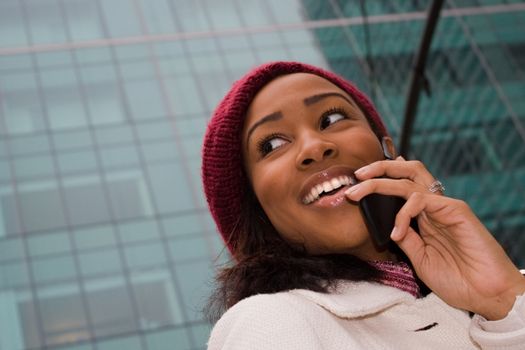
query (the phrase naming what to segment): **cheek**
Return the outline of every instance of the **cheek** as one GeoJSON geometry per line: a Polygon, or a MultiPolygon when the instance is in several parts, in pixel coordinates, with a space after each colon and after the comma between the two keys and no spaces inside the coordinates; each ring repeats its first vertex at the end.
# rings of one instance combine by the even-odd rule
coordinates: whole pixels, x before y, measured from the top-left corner
{"type": "Polygon", "coordinates": [[[363,163],[368,164],[375,161],[384,159],[384,157],[381,144],[378,139],[376,135],[371,132],[361,133],[356,133],[353,138],[351,142],[346,141],[341,143],[341,144],[345,151],[345,154],[353,156],[361,160],[363,163]]]}
{"type": "Polygon", "coordinates": [[[283,211],[286,207],[285,202],[289,201],[289,197],[285,191],[286,188],[281,181],[277,181],[272,177],[261,177],[258,181],[254,182],[254,189],[256,196],[264,210],[270,218],[275,217],[275,214],[283,211]]]}
{"type": "Polygon", "coordinates": [[[290,170],[286,168],[286,163],[283,161],[279,162],[275,161],[270,164],[261,164],[254,167],[251,175],[252,184],[256,195],[264,209],[267,210],[264,205],[271,205],[273,207],[284,200],[290,192],[284,190],[290,187],[292,179],[290,176],[285,176],[282,174],[290,174],[290,170]]]}
{"type": "Polygon", "coordinates": [[[290,174],[290,171],[274,163],[272,166],[254,169],[252,180],[253,187],[257,198],[263,209],[274,226],[287,241],[298,241],[297,231],[298,209],[295,202],[295,198],[291,191],[292,186],[293,176],[286,176],[282,174],[290,174]]]}

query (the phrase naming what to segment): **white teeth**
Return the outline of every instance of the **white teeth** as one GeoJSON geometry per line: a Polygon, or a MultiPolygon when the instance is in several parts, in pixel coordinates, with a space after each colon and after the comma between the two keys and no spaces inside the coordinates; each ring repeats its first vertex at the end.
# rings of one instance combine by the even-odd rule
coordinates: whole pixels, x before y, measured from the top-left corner
{"type": "Polygon", "coordinates": [[[327,181],[323,183],[322,184],[324,192],[329,192],[333,190],[333,187],[330,182],[327,181]]]}
{"type": "Polygon", "coordinates": [[[308,201],[310,202],[314,201],[315,198],[313,194],[309,194],[308,197],[308,201]]]}
{"type": "Polygon", "coordinates": [[[339,188],[350,184],[355,184],[355,180],[351,177],[342,175],[336,178],[333,178],[320,184],[315,185],[311,190],[309,194],[303,199],[303,204],[308,204],[318,199],[323,192],[327,193],[339,188]]]}

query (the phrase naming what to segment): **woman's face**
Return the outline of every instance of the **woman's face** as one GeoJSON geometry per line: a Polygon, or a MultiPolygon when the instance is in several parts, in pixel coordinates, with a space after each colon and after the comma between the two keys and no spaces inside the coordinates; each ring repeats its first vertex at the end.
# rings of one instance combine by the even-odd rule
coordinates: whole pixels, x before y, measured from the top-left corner
{"type": "Polygon", "coordinates": [[[365,259],[384,259],[388,253],[376,251],[370,238],[357,204],[347,200],[343,192],[350,186],[354,171],[367,164],[384,158],[380,142],[372,130],[365,116],[350,96],[331,82],[315,75],[304,73],[297,73],[280,77],[272,81],[258,93],[249,107],[243,133],[243,148],[246,170],[257,197],[270,220],[282,237],[293,245],[303,245],[311,254],[349,253],[365,259]]]}

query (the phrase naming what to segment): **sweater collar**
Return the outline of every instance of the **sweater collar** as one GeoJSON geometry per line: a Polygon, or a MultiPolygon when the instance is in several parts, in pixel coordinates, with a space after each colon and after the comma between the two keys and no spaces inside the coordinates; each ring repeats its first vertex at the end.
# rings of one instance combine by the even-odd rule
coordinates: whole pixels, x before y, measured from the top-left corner
{"type": "Polygon", "coordinates": [[[328,293],[322,293],[300,289],[289,291],[293,294],[299,295],[319,305],[335,315],[342,318],[354,318],[361,317],[376,313],[401,303],[408,302],[413,302],[417,300],[413,295],[397,288],[374,282],[362,282],[340,281],[334,289],[328,293]]]}
{"type": "Polygon", "coordinates": [[[406,262],[380,261],[370,261],[370,263],[377,269],[383,272],[383,276],[377,281],[383,284],[400,289],[411,294],[417,298],[422,297],[421,292],[412,268],[406,262]]]}

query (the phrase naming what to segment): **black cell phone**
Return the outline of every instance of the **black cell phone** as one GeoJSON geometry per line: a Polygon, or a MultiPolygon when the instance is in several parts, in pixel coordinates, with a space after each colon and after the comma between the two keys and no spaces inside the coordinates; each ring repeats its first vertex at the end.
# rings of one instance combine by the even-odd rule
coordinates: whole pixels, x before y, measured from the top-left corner
{"type": "MultiPolygon", "coordinates": [[[[395,218],[397,214],[406,201],[400,197],[372,193],[362,198],[359,202],[359,206],[364,217],[369,232],[371,236],[378,248],[386,248],[391,241],[390,236],[395,224],[395,218]]],[[[414,227],[414,220],[410,225],[414,227]]],[[[417,222],[415,224],[417,227],[417,222]]]]}

